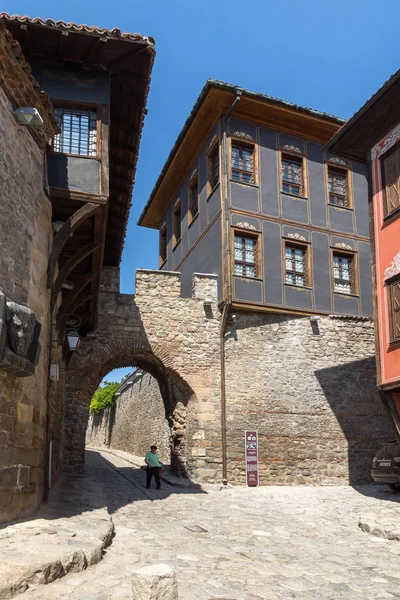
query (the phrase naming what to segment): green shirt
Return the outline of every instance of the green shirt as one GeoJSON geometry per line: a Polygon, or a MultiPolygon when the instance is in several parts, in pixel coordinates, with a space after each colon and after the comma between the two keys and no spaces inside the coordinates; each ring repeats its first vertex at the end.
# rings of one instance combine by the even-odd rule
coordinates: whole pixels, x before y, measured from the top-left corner
{"type": "Polygon", "coordinates": [[[153,467],[160,467],[162,466],[158,458],[158,453],[152,453],[150,450],[148,453],[147,451],[145,458],[148,462],[148,466],[153,467]]]}

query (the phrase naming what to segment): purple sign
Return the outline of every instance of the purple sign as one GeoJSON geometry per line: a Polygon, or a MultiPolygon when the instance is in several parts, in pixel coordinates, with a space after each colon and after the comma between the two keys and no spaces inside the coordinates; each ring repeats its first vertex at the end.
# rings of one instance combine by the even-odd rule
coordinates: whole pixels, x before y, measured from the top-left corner
{"type": "Polygon", "coordinates": [[[245,431],[245,448],[246,470],[246,482],[247,486],[258,486],[259,482],[258,471],[258,431],[245,431]]]}

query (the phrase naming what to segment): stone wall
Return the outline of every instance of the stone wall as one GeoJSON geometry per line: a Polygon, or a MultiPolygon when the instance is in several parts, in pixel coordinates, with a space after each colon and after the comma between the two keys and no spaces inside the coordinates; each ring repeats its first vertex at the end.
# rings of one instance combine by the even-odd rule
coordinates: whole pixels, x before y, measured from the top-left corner
{"type": "Polygon", "coordinates": [[[378,447],[394,437],[391,425],[376,391],[373,322],[367,319],[324,317],[312,322],[310,318],[248,313],[237,313],[226,338],[226,358],[228,462],[231,482],[244,484],[245,480],[244,445],[244,433],[246,429],[257,429],[259,434],[260,484],[357,484],[369,482],[372,459],[378,447]]]}
{"type": "Polygon", "coordinates": [[[170,445],[169,441],[170,433],[169,426],[166,418],[164,403],[157,380],[149,374],[145,373],[135,381],[133,385],[125,389],[117,399],[115,407],[104,410],[100,415],[90,415],[86,438],[87,446],[108,447],[126,451],[143,458],[153,442],[157,445],[160,458],[164,463],[170,463],[170,445]]]}
{"type": "Polygon", "coordinates": [[[17,303],[24,304],[33,310],[42,327],[40,337],[41,352],[34,376],[20,378],[0,371],[0,522],[32,513],[38,508],[43,495],[45,456],[46,402],[47,394],[49,339],[49,295],[46,283],[47,259],[52,236],[51,217],[51,204],[44,192],[44,177],[43,153],[26,128],[18,126],[11,113],[13,108],[0,84],[0,204],[1,208],[0,229],[0,291],[17,303]]]}

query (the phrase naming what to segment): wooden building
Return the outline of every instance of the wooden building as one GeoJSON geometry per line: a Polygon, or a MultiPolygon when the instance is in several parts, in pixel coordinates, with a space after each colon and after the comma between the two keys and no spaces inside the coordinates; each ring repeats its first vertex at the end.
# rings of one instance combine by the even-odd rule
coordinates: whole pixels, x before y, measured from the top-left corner
{"type": "Polygon", "coordinates": [[[373,243],[373,281],[375,301],[375,318],[376,348],[378,360],[377,381],[383,400],[390,408],[398,435],[400,431],[400,186],[400,71],[397,71],[365,104],[332,139],[327,145],[328,151],[337,152],[349,160],[361,161],[367,164],[370,178],[369,196],[370,210],[370,230],[373,243]]]}
{"type": "Polygon", "coordinates": [[[139,221],[140,225],[160,229],[160,269],[181,271],[183,292],[190,296],[192,272],[212,272],[219,275],[220,300],[229,304],[235,309],[284,312],[296,314],[341,314],[367,317],[372,315],[372,302],[366,168],[360,161],[340,157],[323,151],[323,145],[345,124],[342,119],[223,83],[208,80],[173,148],[139,221]]]}

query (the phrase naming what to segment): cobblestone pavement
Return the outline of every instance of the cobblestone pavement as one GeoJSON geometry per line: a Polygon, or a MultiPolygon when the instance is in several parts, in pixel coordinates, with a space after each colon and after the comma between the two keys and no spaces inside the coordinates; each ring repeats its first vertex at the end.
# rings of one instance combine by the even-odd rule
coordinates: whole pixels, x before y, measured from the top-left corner
{"type": "Polygon", "coordinates": [[[107,600],[132,599],[130,573],[134,568],[165,562],[177,570],[180,600],[206,600],[216,598],[223,600],[294,599],[310,600],[341,599],[379,599],[400,598],[400,542],[374,537],[357,528],[360,513],[398,504],[399,496],[383,489],[370,486],[356,490],[350,487],[265,487],[256,489],[236,488],[222,491],[210,486],[207,490],[181,489],[165,485],[160,492],[143,490],[144,473],[121,458],[106,452],[89,452],[88,462],[108,496],[109,509],[115,524],[115,537],[102,562],[82,572],[70,575],[47,586],[41,586],[17,597],[21,600],[107,600]]]}

